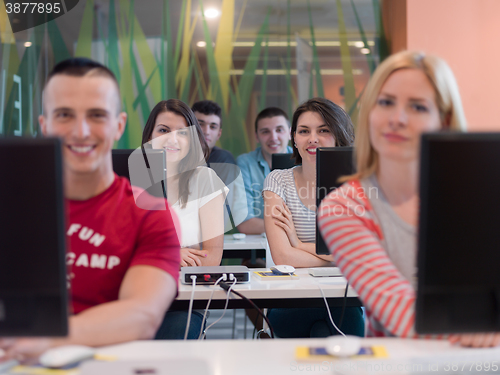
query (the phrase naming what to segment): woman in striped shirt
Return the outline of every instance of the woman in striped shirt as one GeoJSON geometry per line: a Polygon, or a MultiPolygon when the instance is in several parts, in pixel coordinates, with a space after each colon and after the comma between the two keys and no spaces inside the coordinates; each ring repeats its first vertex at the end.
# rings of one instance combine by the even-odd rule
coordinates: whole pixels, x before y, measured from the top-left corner
{"type": "MultiPolygon", "coordinates": [[[[385,336],[416,337],[414,322],[416,275],[416,230],[418,210],[418,178],[420,135],[425,132],[443,129],[465,130],[466,123],[456,81],[450,68],[442,59],[419,52],[404,51],[389,57],[378,67],[367,86],[362,99],[355,142],[357,173],[347,178],[347,182],[323,200],[318,213],[320,229],[340,269],[359,295],[367,311],[369,336],[385,336]]],[[[500,335],[496,334],[452,335],[449,340],[467,346],[492,346],[500,343],[500,335]]]]}
{"type": "MultiPolygon", "coordinates": [[[[273,261],[277,264],[283,264],[301,267],[332,266],[332,256],[317,255],[315,249],[316,203],[316,147],[351,146],[354,138],[353,126],[349,117],[344,110],[327,99],[313,98],[298,107],[293,116],[291,132],[295,164],[303,164],[290,169],[273,171],[266,177],[263,190],[265,212],[264,221],[273,261]]],[[[298,308],[296,309],[270,309],[269,316],[276,334],[281,337],[325,337],[337,333],[330,321],[326,308],[298,308]]],[[[346,308],[343,320],[343,330],[351,334],[364,335],[364,326],[361,309],[357,308],[346,308]]],[[[340,322],[341,308],[331,308],[335,321],[340,322]]]]}

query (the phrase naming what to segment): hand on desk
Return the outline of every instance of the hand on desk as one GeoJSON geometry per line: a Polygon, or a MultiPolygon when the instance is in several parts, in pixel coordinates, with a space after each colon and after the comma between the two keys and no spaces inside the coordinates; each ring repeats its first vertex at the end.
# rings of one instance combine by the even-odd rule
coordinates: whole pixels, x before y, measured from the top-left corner
{"type": "Polygon", "coordinates": [[[17,360],[22,363],[27,365],[36,364],[38,361],[39,356],[52,347],[62,345],[63,343],[63,339],[37,338],[6,338],[4,339],[0,339],[0,349],[4,351],[5,355],[0,358],[0,363],[13,359],[17,360]]]}
{"type": "Polygon", "coordinates": [[[181,248],[180,252],[181,256],[181,260],[180,267],[198,266],[202,266],[201,258],[206,258],[207,256],[207,251],[188,248],[181,248]]]}
{"type": "Polygon", "coordinates": [[[461,346],[468,347],[480,348],[483,347],[494,347],[500,345],[500,333],[474,333],[476,334],[471,334],[449,335],[449,341],[454,344],[458,342],[461,346]]]}

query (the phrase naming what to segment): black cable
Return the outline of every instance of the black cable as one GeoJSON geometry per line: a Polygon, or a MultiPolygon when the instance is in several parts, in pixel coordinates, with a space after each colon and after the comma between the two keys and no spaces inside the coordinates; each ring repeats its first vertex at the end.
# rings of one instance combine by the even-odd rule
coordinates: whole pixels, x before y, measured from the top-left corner
{"type": "MultiPolygon", "coordinates": [[[[252,301],[240,293],[232,289],[230,291],[236,295],[250,303],[253,308],[257,310],[257,312],[261,315],[268,325],[270,330],[271,336],[274,340],[274,332],[270,322],[267,317],[257,305],[252,301]]],[[[220,282],[219,284],[224,290],[228,291],[230,287],[231,286],[224,282],[220,282]]]]}
{"type": "Polygon", "coordinates": [[[342,329],[342,325],[345,312],[347,299],[347,296],[349,284],[347,281],[346,285],[342,308],[341,315],[339,323],[339,328],[342,329]]]}

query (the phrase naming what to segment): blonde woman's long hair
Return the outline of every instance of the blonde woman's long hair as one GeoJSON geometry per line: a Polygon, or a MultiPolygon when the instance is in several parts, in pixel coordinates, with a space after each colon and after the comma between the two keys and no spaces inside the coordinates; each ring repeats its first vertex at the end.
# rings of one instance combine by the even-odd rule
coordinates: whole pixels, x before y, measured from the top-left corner
{"type": "Polygon", "coordinates": [[[434,88],[436,95],[436,103],[439,110],[442,123],[447,123],[450,130],[466,131],[466,121],[456,80],[451,69],[443,59],[417,51],[403,51],[389,57],[380,64],[369,81],[360,103],[360,109],[354,144],[357,173],[343,178],[342,180],[364,179],[377,171],[378,165],[378,155],[370,142],[369,129],[369,115],[375,104],[381,88],[390,75],[394,72],[401,69],[419,69],[425,74],[434,88]]]}

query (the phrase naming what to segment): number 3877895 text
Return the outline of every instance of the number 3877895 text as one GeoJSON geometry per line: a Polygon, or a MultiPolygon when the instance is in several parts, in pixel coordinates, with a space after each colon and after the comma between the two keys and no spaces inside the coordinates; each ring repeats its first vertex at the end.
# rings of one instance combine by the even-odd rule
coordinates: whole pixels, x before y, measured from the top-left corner
{"type": "Polygon", "coordinates": [[[5,3],[7,13],[22,14],[45,14],[56,13],[56,14],[61,12],[61,2],[7,2],[5,3]]]}

